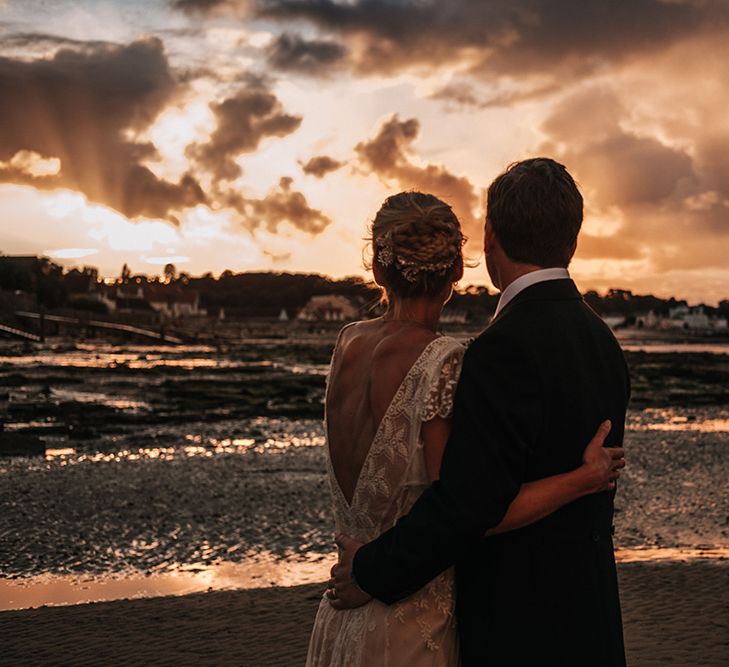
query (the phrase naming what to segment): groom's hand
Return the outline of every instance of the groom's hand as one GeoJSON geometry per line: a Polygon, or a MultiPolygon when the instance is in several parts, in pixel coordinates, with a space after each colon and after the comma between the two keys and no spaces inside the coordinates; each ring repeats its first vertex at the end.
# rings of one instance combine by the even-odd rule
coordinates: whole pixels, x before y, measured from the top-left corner
{"type": "Polygon", "coordinates": [[[343,534],[338,534],[335,540],[339,550],[339,562],[333,566],[326,594],[332,607],[339,610],[355,608],[364,605],[370,600],[371,596],[361,590],[352,577],[352,564],[354,556],[362,544],[343,534]]]}

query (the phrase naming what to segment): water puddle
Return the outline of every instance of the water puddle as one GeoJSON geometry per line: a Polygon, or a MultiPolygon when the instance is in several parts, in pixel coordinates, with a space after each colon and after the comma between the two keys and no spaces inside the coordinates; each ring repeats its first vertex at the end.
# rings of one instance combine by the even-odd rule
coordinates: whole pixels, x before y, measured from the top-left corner
{"type": "Polygon", "coordinates": [[[662,562],[686,562],[700,560],[722,561],[729,560],[729,547],[688,548],[684,547],[671,548],[667,547],[640,547],[638,548],[618,548],[615,553],[617,562],[622,563],[649,562],[653,563],[662,562]]]}
{"type": "Polygon", "coordinates": [[[729,414],[725,408],[715,408],[710,411],[700,408],[692,410],[680,409],[647,408],[637,413],[629,414],[627,425],[630,430],[645,431],[676,431],[714,433],[729,433],[729,414]]]}
{"type": "Polygon", "coordinates": [[[621,348],[625,351],[664,354],[690,353],[724,355],[729,355],[729,343],[669,343],[647,342],[629,342],[620,340],[621,348]]]}
{"type": "Polygon", "coordinates": [[[274,587],[283,587],[324,581],[328,578],[330,569],[336,560],[336,552],[328,555],[315,555],[306,560],[293,559],[281,560],[271,555],[267,557],[257,553],[251,560],[240,563],[225,562],[210,566],[187,566],[171,572],[159,573],[132,573],[115,576],[42,575],[18,579],[0,579],[0,611],[50,605],[57,606],[123,599],[179,595],[216,590],[274,587]]]}

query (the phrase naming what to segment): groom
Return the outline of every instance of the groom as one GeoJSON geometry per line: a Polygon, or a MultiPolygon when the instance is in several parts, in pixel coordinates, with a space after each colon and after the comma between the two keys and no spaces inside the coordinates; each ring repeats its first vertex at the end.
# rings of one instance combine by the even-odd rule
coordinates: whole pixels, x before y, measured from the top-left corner
{"type": "Polygon", "coordinates": [[[373,597],[389,605],[409,596],[449,566],[456,565],[458,623],[463,667],[509,666],[612,667],[625,665],[620,606],[612,539],[613,491],[583,497],[531,526],[483,539],[485,532],[499,523],[523,483],[578,468],[585,444],[606,417],[614,425],[605,445],[614,446],[622,441],[630,381],[621,349],[609,329],[583,301],[567,270],[576,247],[583,214],[582,197],[565,167],[548,158],[534,158],[511,165],[488,189],[485,250],[488,273],[502,293],[492,323],[467,350],[455,399],[451,434],[445,453],[440,477],[393,528],[365,546],[340,535],[341,563],[333,572],[334,607],[358,606],[373,597]]]}

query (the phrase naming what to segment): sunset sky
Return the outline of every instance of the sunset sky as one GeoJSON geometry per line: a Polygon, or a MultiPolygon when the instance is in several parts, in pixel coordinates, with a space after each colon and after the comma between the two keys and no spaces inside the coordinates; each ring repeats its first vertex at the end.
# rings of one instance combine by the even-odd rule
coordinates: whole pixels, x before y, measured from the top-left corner
{"type": "MultiPolygon", "coordinates": [[[[586,219],[572,271],[581,289],[617,287],[715,304],[729,293],[729,3],[722,0],[265,0],[0,0],[0,253],[44,254],[65,265],[97,265],[103,275],[116,276],[125,261],[138,272],[158,273],[167,261],[194,275],[226,269],[322,272],[334,276],[365,274],[361,261],[366,226],[387,194],[410,188],[433,192],[453,204],[471,240],[467,249],[473,259],[479,258],[485,187],[511,161],[542,154],[561,160],[575,176],[586,200],[586,219]]],[[[468,271],[465,282],[486,282],[484,264],[468,271]]]]}

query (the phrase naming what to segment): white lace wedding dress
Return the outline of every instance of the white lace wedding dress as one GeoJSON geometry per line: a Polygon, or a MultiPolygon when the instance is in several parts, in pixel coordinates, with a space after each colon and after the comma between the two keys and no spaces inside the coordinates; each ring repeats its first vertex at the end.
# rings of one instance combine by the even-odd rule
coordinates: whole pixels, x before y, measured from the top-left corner
{"type": "MultiPolygon", "coordinates": [[[[420,434],[422,423],[437,416],[449,417],[452,411],[453,396],[460,372],[464,348],[453,338],[443,336],[431,341],[413,365],[395,394],[375,434],[355,488],[351,503],[347,503],[334,475],[330,457],[328,457],[328,473],[333,496],[336,530],[366,543],[394,525],[398,518],[406,513],[425,488],[429,485],[420,434]]],[[[454,611],[455,601],[453,572],[451,568],[416,593],[390,607],[374,600],[357,609],[337,611],[323,597],[315,620],[306,664],[310,667],[336,666],[369,667],[455,667],[459,664],[457,635],[454,611]]]]}

